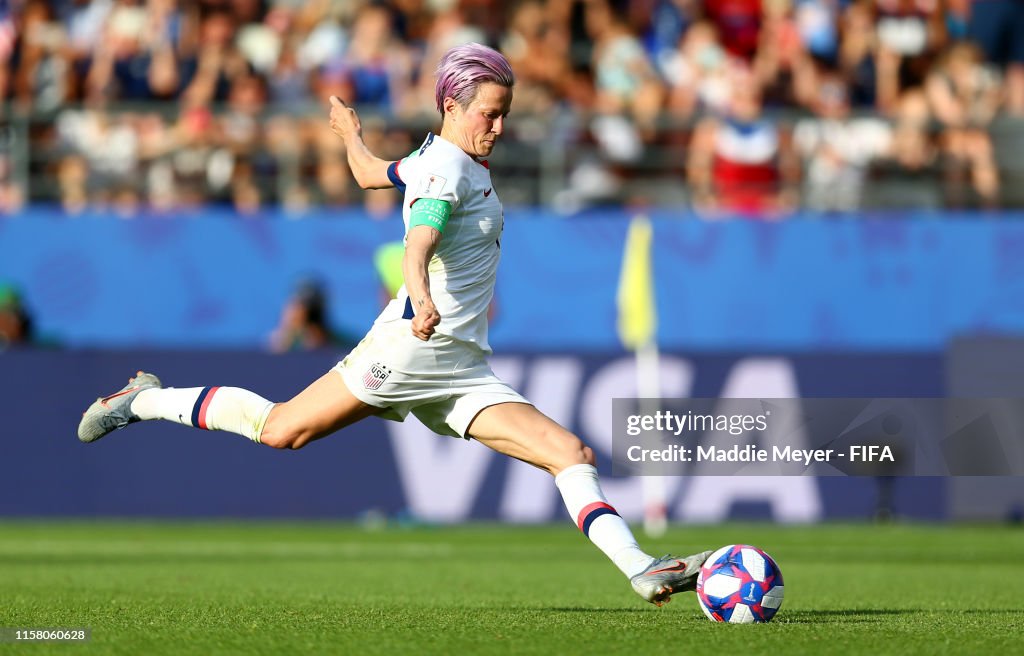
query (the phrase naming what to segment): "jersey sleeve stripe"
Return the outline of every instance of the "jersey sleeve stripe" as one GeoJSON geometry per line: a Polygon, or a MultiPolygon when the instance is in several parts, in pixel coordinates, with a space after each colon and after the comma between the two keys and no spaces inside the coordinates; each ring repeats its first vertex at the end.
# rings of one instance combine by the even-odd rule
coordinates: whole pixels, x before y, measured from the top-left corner
{"type": "Polygon", "coordinates": [[[406,189],[406,185],[399,174],[399,165],[401,160],[390,163],[387,169],[387,175],[389,179],[400,192],[404,193],[406,189]]]}

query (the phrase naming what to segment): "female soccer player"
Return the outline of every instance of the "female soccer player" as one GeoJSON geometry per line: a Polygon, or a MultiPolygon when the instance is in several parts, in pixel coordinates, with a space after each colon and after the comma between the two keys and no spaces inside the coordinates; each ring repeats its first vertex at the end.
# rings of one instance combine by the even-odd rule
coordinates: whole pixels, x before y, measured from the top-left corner
{"type": "Polygon", "coordinates": [[[410,413],[439,434],[475,439],[497,451],[551,472],[569,512],[583,532],[629,577],[636,593],[659,606],[677,592],[694,589],[697,573],[710,551],[684,558],[653,558],[640,549],[627,524],[608,503],[600,488],[593,451],[493,374],[485,358],[489,354],[487,308],[493,295],[504,215],[485,160],[503,134],[512,99],[514,79],[509,63],[499,52],[475,43],[448,50],[437,68],[436,102],[443,121],[440,135],[428,134],[419,149],[396,163],[374,157],[362,142],[358,117],[337,98],[332,98],[331,127],[345,142],[351,166],[361,187],[395,186],[404,191],[403,216],[406,227],[403,269],[405,283],[360,343],[339,364],[291,400],[275,404],[247,390],[229,387],[164,388],[155,375],[141,372],[123,389],[90,405],[77,431],[81,442],[93,442],[116,429],[141,420],[164,419],[204,429],[230,431],[275,448],[297,449],[371,415],[401,421],[410,413]]]}

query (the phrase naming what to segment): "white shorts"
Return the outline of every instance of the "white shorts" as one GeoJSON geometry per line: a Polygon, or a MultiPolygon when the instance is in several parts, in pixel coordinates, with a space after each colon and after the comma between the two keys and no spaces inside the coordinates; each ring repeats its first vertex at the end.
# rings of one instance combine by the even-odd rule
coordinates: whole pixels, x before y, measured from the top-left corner
{"type": "Polygon", "coordinates": [[[456,340],[446,335],[434,334],[426,343],[412,335],[409,319],[376,324],[352,351],[333,368],[341,374],[350,392],[364,403],[385,409],[378,417],[402,422],[411,411],[425,426],[439,434],[468,438],[467,431],[472,421],[483,408],[502,403],[530,403],[525,398],[495,376],[487,363],[485,353],[473,344],[456,340]]]}

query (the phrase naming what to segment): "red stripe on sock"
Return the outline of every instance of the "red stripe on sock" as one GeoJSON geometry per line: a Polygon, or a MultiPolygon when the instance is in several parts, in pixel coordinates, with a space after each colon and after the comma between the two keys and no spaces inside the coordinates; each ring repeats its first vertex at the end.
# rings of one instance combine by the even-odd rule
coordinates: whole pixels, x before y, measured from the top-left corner
{"type": "Polygon", "coordinates": [[[207,411],[213,397],[219,389],[219,387],[212,387],[206,396],[200,408],[198,419],[198,427],[202,429],[208,429],[206,419],[207,411]]]}
{"type": "Polygon", "coordinates": [[[586,519],[591,512],[600,509],[607,509],[616,512],[614,508],[608,504],[603,502],[594,502],[584,507],[579,513],[577,517],[577,523],[580,530],[583,531],[586,519]]]}

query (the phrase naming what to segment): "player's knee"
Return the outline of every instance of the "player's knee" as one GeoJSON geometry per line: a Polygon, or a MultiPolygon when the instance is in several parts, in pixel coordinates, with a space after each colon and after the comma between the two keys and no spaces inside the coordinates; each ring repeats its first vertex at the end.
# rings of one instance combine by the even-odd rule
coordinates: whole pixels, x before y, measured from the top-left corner
{"type": "Polygon", "coordinates": [[[581,464],[587,464],[594,465],[596,461],[593,450],[589,447],[577,436],[565,430],[557,440],[556,456],[551,469],[556,472],[571,466],[581,464]]]}
{"type": "Polygon", "coordinates": [[[277,430],[273,431],[264,430],[260,440],[261,443],[276,449],[297,449],[302,447],[306,443],[301,438],[301,434],[294,431],[281,431],[277,430]]]}
{"type": "Polygon", "coordinates": [[[310,441],[309,433],[300,424],[292,420],[286,412],[278,412],[279,405],[272,412],[265,425],[260,438],[262,444],[278,449],[299,449],[310,441]]]}

